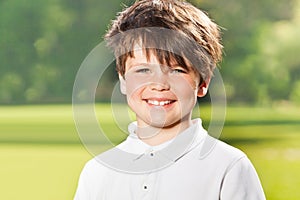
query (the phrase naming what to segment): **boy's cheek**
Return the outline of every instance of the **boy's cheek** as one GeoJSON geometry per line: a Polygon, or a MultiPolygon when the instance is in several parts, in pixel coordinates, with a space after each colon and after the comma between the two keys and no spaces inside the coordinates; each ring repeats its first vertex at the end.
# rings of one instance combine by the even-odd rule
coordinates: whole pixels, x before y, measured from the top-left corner
{"type": "Polygon", "coordinates": [[[137,93],[139,93],[146,84],[140,80],[132,80],[134,81],[130,80],[132,81],[128,81],[127,80],[126,85],[127,96],[131,96],[137,93]]]}
{"type": "Polygon", "coordinates": [[[183,92],[186,91],[197,90],[197,80],[190,78],[186,78],[186,79],[182,77],[179,77],[175,78],[170,81],[170,85],[171,85],[173,89],[183,92]]]}
{"type": "Polygon", "coordinates": [[[146,86],[152,82],[150,81],[149,77],[135,76],[131,76],[129,75],[125,77],[125,78],[127,89],[132,90],[137,90],[139,88],[146,86]]]}

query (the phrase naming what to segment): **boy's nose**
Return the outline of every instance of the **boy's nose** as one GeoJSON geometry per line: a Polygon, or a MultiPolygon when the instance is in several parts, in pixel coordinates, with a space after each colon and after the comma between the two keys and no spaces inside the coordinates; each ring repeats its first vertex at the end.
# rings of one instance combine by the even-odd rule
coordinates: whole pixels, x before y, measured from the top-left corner
{"type": "Polygon", "coordinates": [[[155,90],[160,91],[168,90],[170,89],[170,85],[166,77],[163,77],[166,75],[156,75],[152,82],[151,81],[150,86],[151,90],[155,90]]]}

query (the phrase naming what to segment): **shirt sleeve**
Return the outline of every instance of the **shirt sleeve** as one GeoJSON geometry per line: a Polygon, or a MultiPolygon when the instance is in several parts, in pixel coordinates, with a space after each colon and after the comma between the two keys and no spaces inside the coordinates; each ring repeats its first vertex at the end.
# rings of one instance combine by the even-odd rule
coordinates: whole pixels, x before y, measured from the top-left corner
{"type": "Polygon", "coordinates": [[[246,157],[242,157],[231,166],[227,172],[224,178],[221,190],[221,195],[220,199],[223,200],[266,200],[263,190],[258,176],[250,160],[246,157]]]}
{"type": "Polygon", "coordinates": [[[90,199],[89,194],[88,179],[89,181],[88,172],[88,167],[86,164],[82,171],[80,175],[76,192],[74,198],[74,200],[85,200],[90,199]]]}
{"type": "Polygon", "coordinates": [[[87,162],[82,171],[80,175],[78,184],[76,192],[74,198],[74,200],[94,200],[102,199],[102,197],[106,188],[105,185],[105,177],[107,173],[106,168],[102,165],[95,159],[93,159],[88,162],[87,162]]]}

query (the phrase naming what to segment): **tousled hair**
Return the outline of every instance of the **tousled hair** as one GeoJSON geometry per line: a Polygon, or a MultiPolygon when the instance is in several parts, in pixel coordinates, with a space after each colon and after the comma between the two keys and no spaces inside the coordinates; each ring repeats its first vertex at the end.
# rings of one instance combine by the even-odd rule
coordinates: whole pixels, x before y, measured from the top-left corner
{"type": "Polygon", "coordinates": [[[117,72],[124,76],[125,72],[125,65],[127,56],[134,57],[134,48],[137,44],[142,47],[148,59],[152,53],[162,63],[170,64],[170,62],[174,62],[187,69],[197,69],[203,81],[212,76],[215,66],[221,61],[222,53],[222,48],[220,34],[220,29],[205,13],[188,2],[177,0],[141,0],[136,2],[131,6],[126,8],[118,14],[117,18],[113,20],[111,26],[105,36],[108,46],[113,49],[116,57],[117,72]]]}

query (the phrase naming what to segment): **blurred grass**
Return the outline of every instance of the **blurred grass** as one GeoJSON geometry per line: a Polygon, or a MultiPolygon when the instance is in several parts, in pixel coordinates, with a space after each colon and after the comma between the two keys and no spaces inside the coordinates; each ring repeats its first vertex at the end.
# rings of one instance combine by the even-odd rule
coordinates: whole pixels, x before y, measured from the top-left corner
{"type": "Polygon", "coordinates": [[[221,139],[244,151],[252,161],[259,175],[263,185],[267,198],[271,200],[291,200],[300,199],[299,184],[300,186],[300,107],[285,106],[283,107],[255,108],[256,107],[229,107],[225,125],[221,139]]]}
{"type": "MultiPolygon", "coordinates": [[[[0,107],[0,178],[0,199],[11,200],[23,199],[38,200],[59,200],[72,199],[75,191],[79,174],[85,162],[92,157],[80,142],[73,119],[71,105],[44,105],[42,106],[12,106],[0,107]]],[[[253,162],[259,174],[268,199],[272,200],[291,199],[300,199],[299,187],[300,183],[300,108],[291,106],[284,106],[263,108],[257,107],[236,106],[227,108],[226,122],[221,139],[245,152],[253,162]]],[[[124,114],[124,107],[115,107],[112,115],[110,105],[98,104],[95,110],[100,125],[105,133],[111,133],[108,137],[116,144],[127,136],[120,129],[125,129],[130,120],[126,108],[124,114]],[[119,126],[114,124],[114,118],[123,121],[119,126]]],[[[209,122],[211,110],[209,106],[200,106],[201,115],[207,128],[209,122]]],[[[103,149],[108,148],[103,145],[103,149]]]]}

